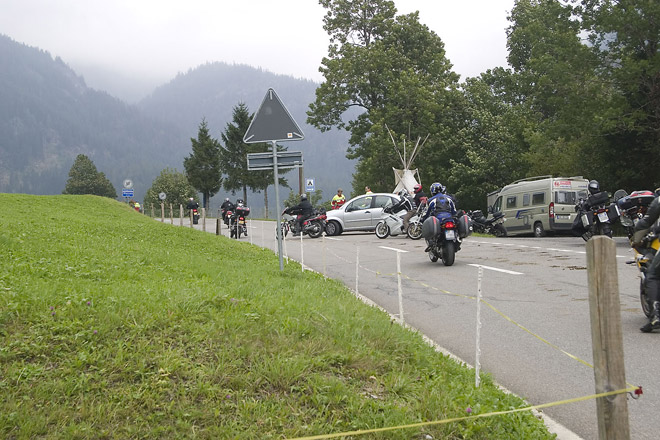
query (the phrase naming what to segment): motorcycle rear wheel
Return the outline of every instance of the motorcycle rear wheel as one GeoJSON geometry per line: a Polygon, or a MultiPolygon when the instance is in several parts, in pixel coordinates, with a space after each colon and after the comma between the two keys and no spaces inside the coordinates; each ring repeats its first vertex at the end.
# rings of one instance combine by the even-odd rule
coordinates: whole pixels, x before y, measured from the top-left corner
{"type": "Polygon", "coordinates": [[[445,242],[442,246],[442,261],[445,266],[450,266],[454,264],[455,258],[455,247],[453,242],[445,242]]]}
{"type": "Polygon", "coordinates": [[[381,239],[383,239],[387,238],[390,234],[390,229],[388,225],[387,225],[385,221],[381,221],[376,225],[375,232],[376,236],[381,239]]]}
{"type": "Polygon", "coordinates": [[[498,224],[493,227],[493,235],[495,235],[497,237],[507,237],[507,232],[505,228],[504,228],[502,224],[498,224]]]}
{"type": "Polygon", "coordinates": [[[416,240],[421,239],[422,235],[422,227],[421,223],[416,222],[414,223],[410,223],[409,228],[408,226],[407,233],[408,237],[414,240],[416,240]]]}
{"type": "Polygon", "coordinates": [[[307,232],[311,239],[312,238],[318,238],[322,236],[324,229],[320,222],[316,221],[314,221],[313,223],[312,221],[312,226],[308,232],[307,232]]]}

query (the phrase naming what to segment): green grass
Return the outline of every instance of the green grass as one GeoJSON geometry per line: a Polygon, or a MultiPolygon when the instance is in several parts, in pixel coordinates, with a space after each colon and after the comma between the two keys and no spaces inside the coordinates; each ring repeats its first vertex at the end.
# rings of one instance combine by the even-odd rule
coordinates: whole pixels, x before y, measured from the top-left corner
{"type": "MultiPolygon", "coordinates": [[[[125,438],[275,439],[374,428],[464,416],[468,407],[476,414],[525,406],[521,400],[498,390],[486,374],[480,388],[474,388],[474,373],[430,348],[417,334],[392,323],[386,314],[361,302],[339,283],[302,270],[293,262],[280,272],[277,256],[270,251],[238,241],[154,221],[113,200],[89,196],[38,196],[0,194],[0,409],[0,438],[125,438]]],[[[365,435],[359,438],[416,439],[427,433],[437,439],[552,438],[538,418],[526,412],[433,426],[365,435]]]]}

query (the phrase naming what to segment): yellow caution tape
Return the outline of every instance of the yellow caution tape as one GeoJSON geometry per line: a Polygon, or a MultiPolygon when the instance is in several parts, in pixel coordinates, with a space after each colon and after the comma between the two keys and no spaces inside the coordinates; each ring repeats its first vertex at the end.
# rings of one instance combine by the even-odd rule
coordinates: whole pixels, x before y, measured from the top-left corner
{"type": "Polygon", "coordinates": [[[508,414],[526,411],[536,410],[549,407],[578,402],[637,391],[638,387],[632,386],[624,389],[585,396],[559,401],[520,408],[504,411],[500,411],[448,419],[416,423],[405,425],[344,432],[341,433],[327,434],[292,438],[288,440],[310,440],[327,439],[341,437],[362,435],[370,433],[382,432],[402,429],[406,429],[427,426],[444,424],[462,421],[508,414]]]}

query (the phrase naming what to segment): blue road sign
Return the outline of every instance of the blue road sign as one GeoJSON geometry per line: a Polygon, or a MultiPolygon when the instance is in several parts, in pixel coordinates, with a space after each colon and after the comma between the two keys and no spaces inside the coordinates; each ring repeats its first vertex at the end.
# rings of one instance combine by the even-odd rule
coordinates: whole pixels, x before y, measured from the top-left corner
{"type": "Polygon", "coordinates": [[[134,191],[135,190],[131,189],[124,188],[122,191],[122,197],[134,197],[134,191]]]}
{"type": "Polygon", "coordinates": [[[306,178],[306,183],[305,188],[307,192],[314,192],[315,190],[315,183],[313,178],[306,178]]]}

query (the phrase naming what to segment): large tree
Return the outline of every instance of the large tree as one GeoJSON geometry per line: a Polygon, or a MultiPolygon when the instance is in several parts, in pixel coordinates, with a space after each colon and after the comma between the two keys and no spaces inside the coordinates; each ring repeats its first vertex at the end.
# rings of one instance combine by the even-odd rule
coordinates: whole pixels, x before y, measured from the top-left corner
{"type": "Polygon", "coordinates": [[[330,36],[330,46],[320,68],[325,80],[316,91],[316,97],[308,112],[308,122],[323,131],[328,130],[335,126],[351,132],[348,158],[358,159],[353,187],[362,187],[366,184],[375,190],[391,190],[394,186],[394,175],[383,171],[402,166],[390,139],[390,131],[398,141],[403,138],[416,139],[431,134],[425,150],[425,162],[427,169],[420,171],[431,179],[431,168],[448,164],[451,154],[452,135],[457,131],[452,127],[458,122],[453,111],[460,101],[460,96],[457,92],[458,79],[445,55],[444,44],[438,36],[420,23],[417,13],[397,16],[394,1],[376,0],[365,2],[348,2],[344,0],[320,0],[320,4],[327,9],[324,19],[324,28],[330,36]],[[428,163],[429,158],[437,163],[428,163]]]}
{"type": "Polygon", "coordinates": [[[220,152],[221,148],[219,142],[210,136],[207,121],[203,118],[199,126],[197,139],[191,137],[192,149],[192,153],[184,159],[184,166],[187,179],[203,196],[203,206],[208,210],[210,197],[216,194],[221,187],[222,177],[220,159],[220,152]]]}
{"type": "Polygon", "coordinates": [[[76,158],[69,172],[69,176],[63,194],[89,194],[112,198],[117,198],[117,194],[115,188],[103,172],[99,172],[93,162],[85,154],[79,154],[76,158]]]}
{"type": "Polygon", "coordinates": [[[165,205],[172,204],[175,216],[179,216],[179,205],[186,206],[189,198],[195,198],[197,191],[190,183],[185,175],[175,169],[166,168],[162,170],[158,177],[153,181],[151,186],[147,191],[144,200],[145,207],[153,204],[160,205],[161,201],[159,197],[159,193],[166,193],[165,205]]]}
{"type": "MultiPolygon", "coordinates": [[[[266,143],[258,143],[250,144],[243,142],[243,138],[248,129],[253,116],[244,103],[240,103],[234,107],[232,114],[232,122],[227,124],[225,130],[221,135],[222,142],[221,149],[221,169],[226,176],[223,181],[224,189],[230,191],[242,191],[242,197],[247,205],[247,188],[257,192],[264,192],[265,211],[268,212],[268,198],[267,187],[274,184],[274,171],[264,170],[248,171],[247,166],[247,154],[254,153],[268,152],[270,145],[266,143]]],[[[288,181],[282,177],[279,178],[280,185],[288,186],[288,181]]],[[[291,170],[285,169],[278,172],[279,176],[291,170]]],[[[284,151],[283,146],[277,145],[278,151],[284,151]]]]}

